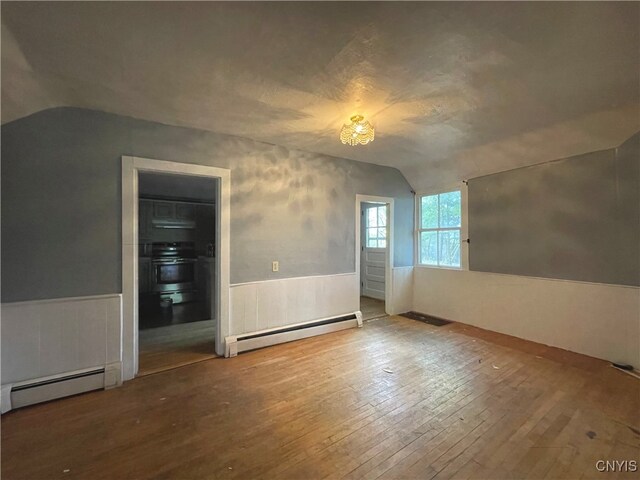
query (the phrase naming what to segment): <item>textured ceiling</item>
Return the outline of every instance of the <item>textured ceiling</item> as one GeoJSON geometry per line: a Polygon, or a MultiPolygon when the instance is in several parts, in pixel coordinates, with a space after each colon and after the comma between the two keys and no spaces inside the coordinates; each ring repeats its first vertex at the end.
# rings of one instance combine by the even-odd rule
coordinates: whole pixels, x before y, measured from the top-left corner
{"type": "Polygon", "coordinates": [[[190,126],[356,160],[398,167],[414,187],[422,189],[484,174],[617,145],[640,128],[639,4],[635,2],[515,3],[395,3],[258,3],[110,2],[64,3],[2,2],[2,123],[57,105],[92,108],[175,125],[190,126]],[[362,113],[376,125],[376,141],[366,146],[346,147],[337,140],[340,127],[353,113],[362,113]]]}

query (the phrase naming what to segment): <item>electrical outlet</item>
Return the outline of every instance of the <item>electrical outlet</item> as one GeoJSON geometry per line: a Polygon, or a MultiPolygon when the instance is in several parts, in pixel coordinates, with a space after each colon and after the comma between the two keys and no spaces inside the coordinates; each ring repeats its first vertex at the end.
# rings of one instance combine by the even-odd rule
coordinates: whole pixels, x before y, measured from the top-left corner
{"type": "Polygon", "coordinates": [[[279,270],[279,262],[277,261],[273,261],[272,264],[272,271],[274,272],[278,272],[279,270]]]}

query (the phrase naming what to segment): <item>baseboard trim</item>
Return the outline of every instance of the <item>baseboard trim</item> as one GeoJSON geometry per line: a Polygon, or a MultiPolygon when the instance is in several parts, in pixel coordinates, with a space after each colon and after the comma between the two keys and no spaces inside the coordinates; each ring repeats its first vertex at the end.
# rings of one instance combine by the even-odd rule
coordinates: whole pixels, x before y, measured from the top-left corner
{"type": "Polygon", "coordinates": [[[121,361],[111,364],[69,372],[54,375],[35,379],[18,382],[1,386],[2,412],[3,414],[13,409],[100,389],[109,389],[122,384],[121,361]]]}
{"type": "Polygon", "coordinates": [[[0,413],[3,414],[11,410],[12,409],[11,398],[11,390],[12,386],[11,384],[1,385],[0,404],[0,413]]]}
{"type": "Polygon", "coordinates": [[[233,357],[242,352],[274,345],[350,328],[358,327],[362,327],[362,315],[360,311],[355,312],[328,318],[321,319],[270,329],[226,337],[225,342],[226,346],[225,351],[225,357],[233,357]]]}

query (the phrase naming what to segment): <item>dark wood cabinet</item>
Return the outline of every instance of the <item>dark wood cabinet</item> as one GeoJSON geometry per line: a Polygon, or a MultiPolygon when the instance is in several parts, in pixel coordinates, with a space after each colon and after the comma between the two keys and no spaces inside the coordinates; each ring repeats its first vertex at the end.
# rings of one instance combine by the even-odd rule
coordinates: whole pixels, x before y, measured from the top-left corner
{"type": "Polygon", "coordinates": [[[156,219],[168,219],[168,220],[176,218],[176,203],[167,201],[153,201],[153,218],[156,219]]]}
{"type": "Polygon", "coordinates": [[[151,274],[152,276],[152,265],[151,258],[147,257],[139,257],[139,269],[138,273],[139,283],[139,294],[141,295],[151,293],[152,289],[151,274]]]}
{"type": "Polygon", "coordinates": [[[139,210],[138,214],[139,226],[139,230],[138,234],[141,240],[146,240],[150,238],[152,230],[153,202],[149,200],[141,199],[139,203],[139,210]]]}
{"type": "Polygon", "coordinates": [[[175,203],[175,218],[179,220],[196,220],[196,205],[192,204],[184,203],[175,203]]]}

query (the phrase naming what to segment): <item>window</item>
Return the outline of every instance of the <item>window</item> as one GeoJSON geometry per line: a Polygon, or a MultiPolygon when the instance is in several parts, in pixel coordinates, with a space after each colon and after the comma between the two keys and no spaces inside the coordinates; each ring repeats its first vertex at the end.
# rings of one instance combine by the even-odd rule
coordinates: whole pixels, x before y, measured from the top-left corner
{"type": "Polygon", "coordinates": [[[420,196],[419,209],[419,227],[418,231],[419,259],[420,264],[447,267],[461,267],[461,228],[462,224],[461,213],[461,191],[457,190],[435,195],[420,196]]]}
{"type": "Polygon", "coordinates": [[[370,207],[365,210],[366,228],[366,246],[369,248],[386,248],[387,220],[387,205],[381,205],[374,207],[370,207]]]}

